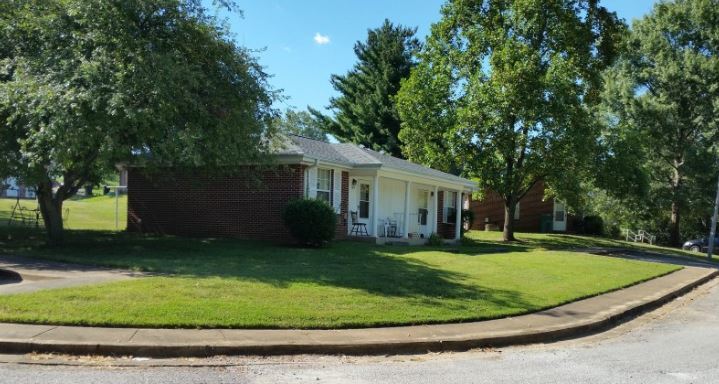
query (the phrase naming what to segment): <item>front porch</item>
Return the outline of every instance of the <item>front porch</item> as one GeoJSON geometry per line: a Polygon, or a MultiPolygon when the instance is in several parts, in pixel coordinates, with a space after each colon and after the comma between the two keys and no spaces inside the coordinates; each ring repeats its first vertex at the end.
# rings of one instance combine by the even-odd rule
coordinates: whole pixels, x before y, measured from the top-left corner
{"type": "Polygon", "coordinates": [[[347,234],[350,239],[373,241],[378,244],[420,245],[426,243],[428,238],[434,233],[451,242],[459,241],[461,233],[461,209],[465,208],[465,198],[472,192],[469,186],[432,178],[374,169],[353,171],[349,173],[348,219],[347,234]]]}

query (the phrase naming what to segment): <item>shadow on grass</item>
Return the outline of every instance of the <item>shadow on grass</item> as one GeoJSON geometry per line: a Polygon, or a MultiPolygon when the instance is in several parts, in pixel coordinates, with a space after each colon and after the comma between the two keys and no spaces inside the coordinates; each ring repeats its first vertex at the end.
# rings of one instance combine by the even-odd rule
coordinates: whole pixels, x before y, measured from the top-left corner
{"type": "Polygon", "coordinates": [[[65,262],[97,265],[171,274],[181,277],[220,278],[269,284],[278,287],[286,287],[292,284],[302,284],[339,287],[360,290],[377,295],[418,299],[427,303],[433,303],[443,299],[484,300],[503,307],[529,307],[530,303],[525,302],[518,292],[486,288],[466,282],[469,277],[462,273],[439,268],[417,259],[405,255],[412,252],[430,251],[430,248],[404,247],[384,247],[366,243],[338,242],[327,248],[313,249],[275,245],[270,243],[228,239],[194,239],[93,231],[67,231],[66,244],[60,248],[48,248],[43,245],[42,232],[17,229],[10,240],[0,239],[5,253],[42,258],[65,262]]]}

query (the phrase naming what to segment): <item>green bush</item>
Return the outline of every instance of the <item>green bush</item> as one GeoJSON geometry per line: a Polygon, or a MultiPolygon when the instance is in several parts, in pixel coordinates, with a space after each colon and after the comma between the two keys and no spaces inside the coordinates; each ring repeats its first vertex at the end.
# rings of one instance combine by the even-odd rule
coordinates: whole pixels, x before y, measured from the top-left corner
{"type": "Polygon", "coordinates": [[[604,224],[603,219],[599,216],[593,215],[591,216],[585,216],[583,222],[583,233],[590,235],[600,235],[598,236],[604,235],[604,224]]]}
{"type": "Polygon", "coordinates": [[[428,236],[427,245],[430,246],[439,246],[443,245],[443,241],[441,237],[436,233],[431,233],[429,237],[428,236]]]}
{"type": "Polygon", "coordinates": [[[329,242],[334,238],[337,218],[334,209],[325,202],[320,200],[310,199],[298,199],[290,202],[285,206],[282,212],[282,219],[292,235],[300,244],[310,246],[321,246],[329,242]]]}

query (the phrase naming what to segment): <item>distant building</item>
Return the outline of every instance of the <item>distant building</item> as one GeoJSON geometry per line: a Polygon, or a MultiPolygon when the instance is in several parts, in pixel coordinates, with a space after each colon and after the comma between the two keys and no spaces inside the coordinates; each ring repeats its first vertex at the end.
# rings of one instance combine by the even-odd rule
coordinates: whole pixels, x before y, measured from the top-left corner
{"type": "MultiPolygon", "coordinates": [[[[539,182],[527,192],[519,202],[513,215],[515,232],[572,232],[571,216],[567,214],[567,206],[562,202],[553,198],[545,198],[545,186],[543,182],[539,182]]],[[[472,229],[483,230],[487,227],[491,229],[502,230],[504,225],[505,208],[503,199],[496,192],[488,192],[482,200],[471,200],[470,207],[474,214],[474,221],[472,229]]]]}
{"type": "Polygon", "coordinates": [[[35,188],[26,186],[18,182],[16,178],[7,178],[0,183],[0,197],[7,198],[15,198],[32,199],[36,198],[35,188]]]}

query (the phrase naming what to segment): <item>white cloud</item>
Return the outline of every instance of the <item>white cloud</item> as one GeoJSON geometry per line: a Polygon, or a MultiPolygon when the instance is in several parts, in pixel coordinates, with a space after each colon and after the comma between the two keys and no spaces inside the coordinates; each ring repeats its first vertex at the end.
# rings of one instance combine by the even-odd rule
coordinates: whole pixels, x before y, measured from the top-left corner
{"type": "Polygon", "coordinates": [[[314,37],[314,40],[316,44],[321,45],[329,44],[330,43],[330,39],[329,36],[320,34],[321,33],[317,32],[314,37]]]}

